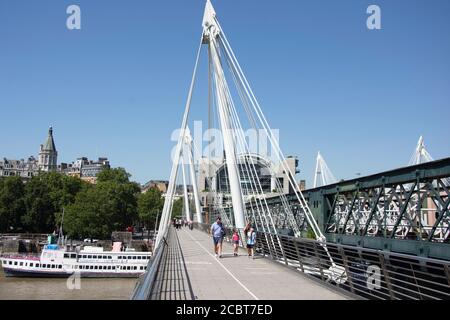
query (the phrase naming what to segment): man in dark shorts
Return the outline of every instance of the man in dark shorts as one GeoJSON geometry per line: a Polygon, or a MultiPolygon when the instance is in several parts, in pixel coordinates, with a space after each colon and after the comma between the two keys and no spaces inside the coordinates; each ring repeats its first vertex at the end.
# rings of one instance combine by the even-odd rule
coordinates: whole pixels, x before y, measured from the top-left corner
{"type": "Polygon", "coordinates": [[[219,216],[216,221],[211,227],[210,232],[213,238],[214,246],[215,256],[221,258],[222,256],[222,245],[223,239],[225,232],[224,228],[222,224],[221,219],[219,216]]]}

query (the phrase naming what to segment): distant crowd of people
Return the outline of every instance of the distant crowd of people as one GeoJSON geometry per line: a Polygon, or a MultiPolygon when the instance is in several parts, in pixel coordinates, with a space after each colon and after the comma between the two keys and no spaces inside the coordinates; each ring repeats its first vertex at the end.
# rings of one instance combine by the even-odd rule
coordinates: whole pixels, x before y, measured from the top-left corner
{"type": "Polygon", "coordinates": [[[175,228],[175,229],[179,230],[182,226],[187,227],[191,230],[193,229],[193,225],[192,221],[190,221],[174,218],[172,221],[172,223],[175,228]]]}

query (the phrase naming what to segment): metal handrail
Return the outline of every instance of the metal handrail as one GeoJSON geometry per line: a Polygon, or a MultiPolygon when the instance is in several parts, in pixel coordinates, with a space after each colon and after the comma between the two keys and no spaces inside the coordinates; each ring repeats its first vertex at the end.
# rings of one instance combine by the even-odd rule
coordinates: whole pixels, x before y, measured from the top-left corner
{"type": "MultiPolygon", "coordinates": [[[[442,260],[373,249],[320,241],[272,233],[257,232],[256,252],[277,262],[348,291],[358,296],[370,299],[450,299],[450,261],[442,260]],[[329,260],[328,251],[331,256],[338,269],[329,260]]],[[[209,225],[194,223],[195,227],[209,233],[209,225]]],[[[231,228],[226,228],[227,235],[231,235],[231,228]]]]}
{"type": "Polygon", "coordinates": [[[162,259],[163,254],[167,250],[168,244],[166,240],[167,234],[163,238],[162,236],[162,241],[155,251],[154,255],[151,258],[147,266],[147,270],[139,279],[137,283],[131,298],[133,300],[147,300],[150,298],[154,284],[162,259]]]}

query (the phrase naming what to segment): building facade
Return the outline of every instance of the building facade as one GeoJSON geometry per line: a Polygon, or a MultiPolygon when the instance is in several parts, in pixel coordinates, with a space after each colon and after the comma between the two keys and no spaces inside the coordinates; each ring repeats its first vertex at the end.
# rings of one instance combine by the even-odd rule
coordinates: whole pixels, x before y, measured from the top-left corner
{"type": "Polygon", "coordinates": [[[38,159],[31,155],[27,160],[22,159],[18,160],[14,160],[3,158],[0,162],[0,177],[19,176],[25,181],[38,174],[41,172],[59,172],[70,176],[77,177],[85,181],[92,183],[96,183],[98,173],[106,168],[110,168],[110,164],[108,158],[102,157],[96,161],[90,160],[86,157],[82,157],[69,164],[65,163],[57,164],[58,154],[54,140],[52,127],[50,127],[48,131],[48,135],[44,144],[40,145],[38,159]]]}
{"type": "MultiPolygon", "coordinates": [[[[252,182],[248,170],[252,169],[252,176],[256,172],[259,182],[260,187],[265,195],[268,197],[279,193],[288,194],[293,192],[292,188],[289,182],[289,171],[294,175],[298,173],[298,159],[294,157],[287,157],[283,165],[279,164],[274,164],[270,161],[258,155],[250,155],[245,158],[238,158],[238,165],[239,175],[241,178],[241,188],[245,201],[247,197],[254,197],[252,186],[252,182]],[[284,170],[285,167],[288,171],[284,170]]],[[[201,204],[204,208],[218,201],[225,206],[231,205],[231,197],[227,171],[227,166],[224,158],[211,159],[203,158],[199,165],[198,174],[198,187],[201,204]]]]}

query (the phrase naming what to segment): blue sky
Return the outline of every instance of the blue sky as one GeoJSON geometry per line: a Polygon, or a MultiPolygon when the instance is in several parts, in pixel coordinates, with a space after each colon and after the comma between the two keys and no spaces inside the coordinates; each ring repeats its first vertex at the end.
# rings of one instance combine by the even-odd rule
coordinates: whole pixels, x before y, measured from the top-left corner
{"type": "MultiPolygon", "coordinates": [[[[408,162],[419,136],[423,135],[429,152],[436,159],[450,156],[450,0],[347,1],[321,0],[215,0],[213,4],[224,29],[272,127],[280,129],[281,146],[286,154],[299,156],[301,172],[297,178],[306,179],[309,187],[312,183],[316,152],[320,149],[335,177],[346,179],[403,166],[408,162]],[[371,4],[380,5],[382,15],[382,30],[369,31],[366,27],[366,8],[371,4]]],[[[81,156],[108,156],[113,166],[123,166],[141,183],[151,179],[167,179],[170,173],[171,132],[180,124],[201,30],[204,0],[155,1],[151,0],[81,0],[77,1],[51,0],[32,1],[18,0],[0,0],[0,140],[0,156],[15,159],[37,154],[46,137],[48,126],[53,125],[59,161],[70,162],[81,156]],[[80,5],[82,14],[82,30],[70,31],[66,28],[66,8],[71,4],[80,5]]],[[[194,97],[192,119],[205,119],[207,109],[202,89],[198,88],[194,97]]],[[[207,62],[202,58],[203,70],[207,62]]]]}

